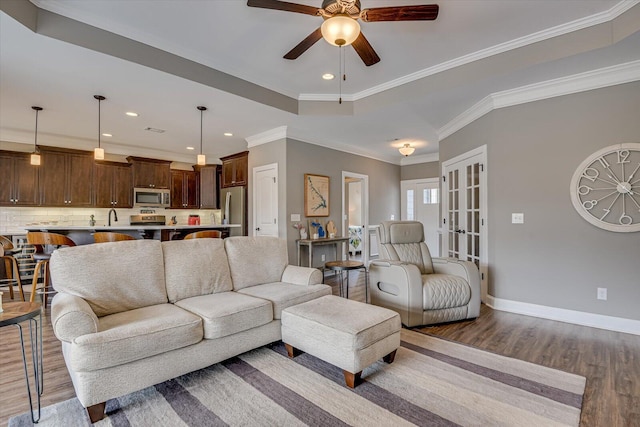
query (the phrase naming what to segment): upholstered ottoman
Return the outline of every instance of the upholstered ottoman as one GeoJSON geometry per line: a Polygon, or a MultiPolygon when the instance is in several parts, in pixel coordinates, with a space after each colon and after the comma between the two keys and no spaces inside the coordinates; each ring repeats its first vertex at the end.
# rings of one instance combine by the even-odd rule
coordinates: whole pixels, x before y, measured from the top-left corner
{"type": "Polygon", "coordinates": [[[388,309],[334,296],[328,295],[282,310],[282,338],[290,357],[295,357],[301,350],[342,369],[347,386],[354,388],[360,381],[362,370],[382,357],[386,363],[392,363],[400,343],[401,320],[397,313],[388,309]]]}

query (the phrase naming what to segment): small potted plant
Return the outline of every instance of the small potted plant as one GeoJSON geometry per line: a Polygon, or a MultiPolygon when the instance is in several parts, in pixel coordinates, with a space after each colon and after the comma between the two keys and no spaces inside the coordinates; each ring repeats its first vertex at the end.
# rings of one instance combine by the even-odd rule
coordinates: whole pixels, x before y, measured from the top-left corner
{"type": "Polygon", "coordinates": [[[298,230],[300,235],[300,239],[307,239],[308,236],[305,227],[302,225],[303,224],[298,222],[293,224],[293,228],[297,229],[298,230]]]}

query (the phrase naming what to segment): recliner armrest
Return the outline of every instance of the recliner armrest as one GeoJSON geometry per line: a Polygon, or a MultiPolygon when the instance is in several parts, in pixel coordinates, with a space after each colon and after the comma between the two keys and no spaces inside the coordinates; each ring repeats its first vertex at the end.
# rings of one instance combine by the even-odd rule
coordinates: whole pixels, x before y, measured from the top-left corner
{"type": "Polygon", "coordinates": [[[287,265],[283,273],[281,280],[283,282],[304,286],[317,284],[321,284],[323,281],[323,276],[321,271],[315,268],[304,267],[291,265],[287,265]]]}
{"type": "Polygon", "coordinates": [[[469,309],[468,318],[479,316],[481,293],[481,283],[479,271],[476,265],[470,261],[465,261],[454,258],[432,258],[434,273],[455,275],[464,278],[467,282],[471,290],[471,300],[469,304],[469,309]]]}
{"type": "Polygon", "coordinates": [[[51,308],[51,320],[54,333],[59,340],[67,342],[72,342],[78,337],[84,335],[98,332],[98,318],[85,300],[77,296],[62,292],[55,295],[52,301],[51,308]]]}
{"type": "Polygon", "coordinates": [[[423,301],[423,282],[419,268],[415,265],[401,261],[389,260],[375,260],[369,263],[369,283],[371,299],[371,303],[389,308],[399,313],[403,324],[408,325],[413,325],[422,323],[423,301]]]}

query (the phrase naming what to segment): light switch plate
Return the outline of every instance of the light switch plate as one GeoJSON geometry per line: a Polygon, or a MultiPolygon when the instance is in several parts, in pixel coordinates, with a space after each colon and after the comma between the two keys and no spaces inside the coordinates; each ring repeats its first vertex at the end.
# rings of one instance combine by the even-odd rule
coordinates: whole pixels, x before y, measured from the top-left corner
{"type": "Polygon", "coordinates": [[[512,224],[523,224],[524,222],[524,213],[512,213],[512,224]]]}
{"type": "Polygon", "coordinates": [[[300,214],[291,214],[291,220],[292,222],[296,222],[300,221],[300,214]]]}

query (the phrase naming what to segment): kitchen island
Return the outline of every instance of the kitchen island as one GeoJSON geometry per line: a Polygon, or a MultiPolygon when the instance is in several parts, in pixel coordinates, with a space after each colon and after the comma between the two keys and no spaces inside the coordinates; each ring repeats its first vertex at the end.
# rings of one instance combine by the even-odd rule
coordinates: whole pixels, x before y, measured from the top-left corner
{"type": "Polygon", "coordinates": [[[31,231],[35,232],[40,231],[56,233],[67,235],[70,238],[78,245],[94,243],[93,238],[93,233],[103,231],[116,232],[130,235],[136,238],[153,239],[165,241],[168,240],[181,240],[185,235],[195,231],[210,230],[218,230],[222,232],[223,237],[228,237],[232,229],[242,228],[240,224],[220,224],[198,225],[114,225],[78,226],[37,224],[36,225],[29,225],[22,227],[27,231],[31,231]]]}

